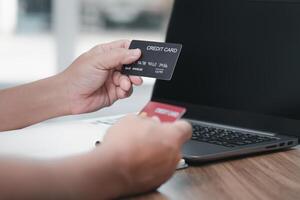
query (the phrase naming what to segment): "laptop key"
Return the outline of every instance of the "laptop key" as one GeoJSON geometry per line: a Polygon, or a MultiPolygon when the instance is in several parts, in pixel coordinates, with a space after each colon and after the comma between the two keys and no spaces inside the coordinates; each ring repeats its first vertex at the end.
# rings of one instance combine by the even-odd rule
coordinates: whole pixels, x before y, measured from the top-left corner
{"type": "Polygon", "coordinates": [[[199,125],[197,124],[192,124],[193,128],[193,135],[191,139],[199,141],[218,145],[232,148],[238,146],[248,145],[258,143],[271,141],[277,139],[272,137],[255,135],[247,133],[244,133],[236,131],[232,131],[227,129],[223,129],[199,125]]]}

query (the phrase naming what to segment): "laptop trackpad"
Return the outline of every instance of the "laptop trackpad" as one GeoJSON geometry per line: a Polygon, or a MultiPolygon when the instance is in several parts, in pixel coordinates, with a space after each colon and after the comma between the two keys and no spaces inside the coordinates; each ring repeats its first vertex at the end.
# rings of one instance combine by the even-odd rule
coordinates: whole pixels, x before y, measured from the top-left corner
{"type": "Polygon", "coordinates": [[[218,145],[211,144],[207,143],[190,140],[184,145],[182,151],[183,155],[188,157],[191,156],[201,156],[205,155],[214,154],[226,151],[228,151],[230,148],[225,147],[218,145]]]}

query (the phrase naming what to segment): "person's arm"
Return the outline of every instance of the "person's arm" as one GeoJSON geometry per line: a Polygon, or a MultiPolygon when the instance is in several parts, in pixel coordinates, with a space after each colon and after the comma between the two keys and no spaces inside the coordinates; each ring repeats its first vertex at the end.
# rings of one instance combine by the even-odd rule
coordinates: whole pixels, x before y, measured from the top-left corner
{"type": "Polygon", "coordinates": [[[72,63],[70,67],[63,72],[55,76],[42,80],[13,88],[0,91],[0,131],[22,128],[51,118],[60,116],[85,113],[95,111],[104,107],[109,106],[119,99],[125,98],[131,95],[132,91],[132,85],[138,85],[142,84],[142,79],[138,77],[129,77],[121,74],[120,70],[123,64],[129,64],[135,62],[141,55],[141,50],[129,50],[130,41],[122,40],[115,42],[99,45],[82,55],[72,63]]]}
{"type": "Polygon", "coordinates": [[[0,91],[0,131],[22,128],[41,121],[51,118],[71,114],[69,106],[66,102],[68,102],[68,97],[65,90],[65,85],[66,85],[62,76],[57,75],[49,78],[13,88],[0,91]]]}
{"type": "Polygon", "coordinates": [[[117,161],[109,152],[100,150],[88,154],[57,161],[47,161],[49,162],[4,159],[0,160],[0,199],[79,199],[111,199],[122,195],[124,186],[126,184],[125,179],[120,171],[117,161]],[[97,185],[90,184],[97,181],[97,185]]]}
{"type": "Polygon", "coordinates": [[[0,160],[0,199],[83,199],[87,200],[100,199],[110,199],[148,192],[154,190],[171,177],[175,170],[177,164],[181,157],[180,152],[182,144],[191,137],[191,127],[188,123],[181,121],[170,124],[161,123],[155,119],[145,118],[132,115],[124,118],[109,129],[102,144],[89,153],[58,161],[46,162],[14,161],[0,160]]]}

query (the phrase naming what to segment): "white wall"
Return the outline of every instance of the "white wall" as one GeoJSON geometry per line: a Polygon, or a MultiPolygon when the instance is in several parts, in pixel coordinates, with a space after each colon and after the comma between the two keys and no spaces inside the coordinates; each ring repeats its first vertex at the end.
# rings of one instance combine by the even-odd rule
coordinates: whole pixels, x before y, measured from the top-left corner
{"type": "Polygon", "coordinates": [[[14,32],[16,28],[17,20],[18,4],[18,0],[0,0],[0,34],[9,34],[14,33],[14,32]]]}
{"type": "Polygon", "coordinates": [[[75,57],[75,52],[77,44],[80,22],[80,0],[53,0],[53,25],[55,37],[56,47],[56,51],[58,71],[62,70],[69,66],[75,57]]]}

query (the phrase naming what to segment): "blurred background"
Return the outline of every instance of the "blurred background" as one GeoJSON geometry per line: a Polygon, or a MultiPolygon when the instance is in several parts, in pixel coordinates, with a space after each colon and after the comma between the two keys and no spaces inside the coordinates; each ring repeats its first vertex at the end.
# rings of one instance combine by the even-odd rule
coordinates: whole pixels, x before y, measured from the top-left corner
{"type": "MultiPolygon", "coordinates": [[[[0,0],[0,89],[1,89],[51,76],[63,70],[79,55],[97,44],[120,39],[135,39],[159,41],[164,41],[167,26],[174,0],[66,0],[0,0]]],[[[154,80],[152,79],[145,79],[145,84],[141,88],[137,88],[132,98],[125,100],[109,109],[105,109],[99,112],[88,115],[86,117],[107,115],[119,113],[134,112],[146,103],[150,97],[154,80]]]]}

